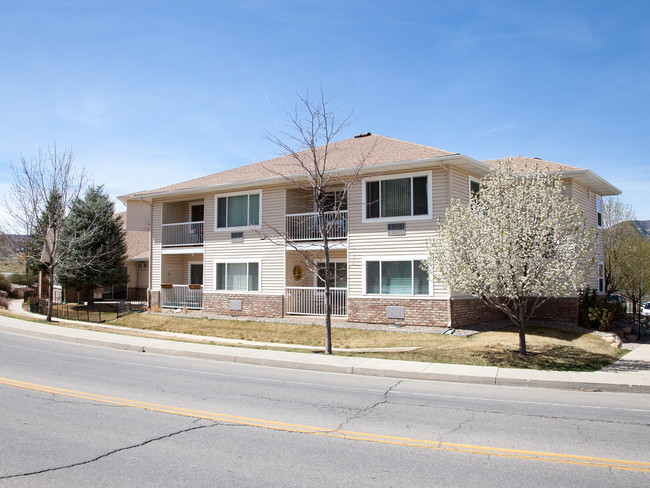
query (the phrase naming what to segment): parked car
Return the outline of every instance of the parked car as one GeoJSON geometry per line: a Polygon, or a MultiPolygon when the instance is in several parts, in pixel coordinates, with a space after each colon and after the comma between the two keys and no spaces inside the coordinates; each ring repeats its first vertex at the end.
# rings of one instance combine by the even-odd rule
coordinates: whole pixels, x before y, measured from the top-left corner
{"type": "Polygon", "coordinates": [[[641,309],[641,314],[645,316],[650,316],[650,302],[646,302],[641,309]]]}

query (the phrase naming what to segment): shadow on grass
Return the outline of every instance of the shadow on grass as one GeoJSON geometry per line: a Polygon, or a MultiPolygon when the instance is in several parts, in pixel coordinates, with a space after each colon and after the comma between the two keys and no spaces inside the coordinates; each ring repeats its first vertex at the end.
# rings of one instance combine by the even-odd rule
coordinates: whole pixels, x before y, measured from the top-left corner
{"type": "Polygon", "coordinates": [[[617,358],[608,355],[589,351],[569,346],[557,345],[538,345],[529,348],[526,356],[519,355],[518,350],[508,350],[493,348],[476,353],[475,357],[486,363],[496,367],[531,369],[566,371],[597,371],[612,364],[617,358]]]}

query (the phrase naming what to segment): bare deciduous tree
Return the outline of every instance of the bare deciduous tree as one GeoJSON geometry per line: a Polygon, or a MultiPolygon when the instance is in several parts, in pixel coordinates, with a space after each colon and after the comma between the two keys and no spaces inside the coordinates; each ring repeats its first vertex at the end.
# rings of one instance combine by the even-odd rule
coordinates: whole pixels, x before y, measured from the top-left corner
{"type": "Polygon", "coordinates": [[[628,233],[628,228],[636,218],[632,207],[615,198],[604,198],[602,201],[602,218],[604,253],[605,257],[604,267],[605,289],[608,295],[618,292],[620,278],[616,268],[617,264],[621,262],[621,258],[625,251],[623,247],[626,241],[625,237],[628,233]]]}
{"type": "Polygon", "coordinates": [[[38,154],[28,159],[22,156],[18,165],[10,165],[13,179],[9,192],[3,199],[3,204],[10,219],[9,226],[15,234],[28,236],[28,242],[37,243],[36,247],[31,246],[30,251],[23,249],[27,263],[47,271],[49,278],[49,294],[47,320],[51,322],[54,278],[57,267],[66,251],[61,245],[60,233],[64,225],[70,205],[78,198],[86,183],[87,177],[85,170],[77,171],[73,165],[74,158],[72,150],[61,151],[54,145],[45,150],[39,149],[38,154]]]}
{"type": "Polygon", "coordinates": [[[287,229],[276,229],[266,221],[263,232],[266,238],[281,245],[287,246],[298,253],[308,268],[317,276],[322,271],[321,279],[324,289],[325,321],[325,354],[332,354],[331,327],[332,303],[332,292],[331,287],[334,277],[330,266],[332,239],[340,235],[342,227],[347,234],[347,202],[350,189],[374,148],[370,143],[360,151],[357,160],[343,168],[337,163],[335,141],[350,124],[350,116],[340,118],[321,89],[318,98],[314,101],[307,95],[298,95],[299,100],[293,112],[287,112],[290,127],[277,136],[267,132],[264,136],[279,147],[283,155],[289,157],[290,163],[282,169],[267,167],[270,172],[281,176],[304,194],[312,201],[315,214],[315,222],[302,222],[309,230],[311,237],[319,240],[321,245],[317,251],[307,249],[299,244],[302,236],[287,229]]]}

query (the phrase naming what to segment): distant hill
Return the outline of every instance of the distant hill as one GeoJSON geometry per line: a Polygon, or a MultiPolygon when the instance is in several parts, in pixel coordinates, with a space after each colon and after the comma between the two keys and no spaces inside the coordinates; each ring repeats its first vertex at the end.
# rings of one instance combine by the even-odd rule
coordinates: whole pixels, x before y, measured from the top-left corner
{"type": "Polygon", "coordinates": [[[0,234],[0,259],[17,259],[17,254],[13,251],[22,247],[27,240],[27,236],[20,235],[4,234],[0,234]]]}
{"type": "Polygon", "coordinates": [[[646,239],[650,240],[650,220],[645,220],[641,221],[639,220],[635,220],[634,222],[633,220],[633,225],[646,239]]]}

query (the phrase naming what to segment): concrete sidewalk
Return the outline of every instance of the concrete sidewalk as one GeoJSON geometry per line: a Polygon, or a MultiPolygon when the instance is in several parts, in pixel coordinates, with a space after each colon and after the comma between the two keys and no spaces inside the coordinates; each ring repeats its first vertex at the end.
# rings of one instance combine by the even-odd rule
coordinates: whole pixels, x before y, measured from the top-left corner
{"type": "MultiPolygon", "coordinates": [[[[197,336],[147,331],[147,335],[156,337],[142,337],[120,334],[108,325],[105,332],[86,330],[32,322],[15,318],[0,316],[0,329],[7,332],[82,344],[148,353],[278,367],[328,372],[424,380],[460,382],[497,385],[540,387],[562,389],[637,392],[650,394],[650,344],[641,344],[619,361],[599,372],[562,372],[406,361],[350,357],[335,355],[314,354],[311,347],[308,352],[290,352],[218,345],[208,343],[180,342],[189,338],[196,340],[197,336]]],[[[209,342],[214,338],[202,338],[209,342]]]]}

